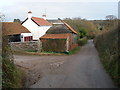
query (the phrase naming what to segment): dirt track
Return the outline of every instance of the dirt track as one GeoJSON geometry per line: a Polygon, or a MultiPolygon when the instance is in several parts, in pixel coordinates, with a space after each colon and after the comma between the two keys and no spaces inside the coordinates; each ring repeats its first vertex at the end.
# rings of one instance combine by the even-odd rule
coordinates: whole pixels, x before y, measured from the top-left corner
{"type": "Polygon", "coordinates": [[[26,56],[14,55],[15,61],[16,64],[24,68],[25,68],[28,73],[28,77],[26,81],[26,87],[35,88],[113,88],[115,87],[112,82],[112,81],[108,75],[106,73],[100,62],[98,55],[98,54],[95,48],[92,40],[89,40],[87,44],[81,48],[80,52],[77,54],[69,56],[26,56]]]}

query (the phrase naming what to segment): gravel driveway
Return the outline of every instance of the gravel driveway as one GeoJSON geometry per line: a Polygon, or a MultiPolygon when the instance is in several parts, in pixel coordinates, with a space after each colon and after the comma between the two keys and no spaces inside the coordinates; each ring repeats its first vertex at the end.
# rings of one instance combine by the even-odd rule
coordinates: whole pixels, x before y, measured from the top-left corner
{"type": "Polygon", "coordinates": [[[24,68],[28,74],[28,77],[26,81],[26,87],[33,88],[115,88],[111,79],[105,71],[100,62],[99,58],[98,53],[95,48],[92,40],[89,40],[87,44],[81,48],[81,49],[78,54],[67,56],[26,56],[14,55],[15,61],[16,64],[24,68]]]}

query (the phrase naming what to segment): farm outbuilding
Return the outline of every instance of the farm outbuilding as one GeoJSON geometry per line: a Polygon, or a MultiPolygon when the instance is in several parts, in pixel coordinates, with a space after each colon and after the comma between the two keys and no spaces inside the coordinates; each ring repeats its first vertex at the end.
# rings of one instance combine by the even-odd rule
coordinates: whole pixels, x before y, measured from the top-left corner
{"type": "Polygon", "coordinates": [[[8,36],[9,37],[9,41],[12,42],[19,42],[32,41],[32,35],[30,31],[27,31],[29,30],[20,24],[21,23],[15,22],[3,22],[2,25],[2,30],[4,31],[2,31],[4,35],[8,36]]]}
{"type": "Polygon", "coordinates": [[[70,47],[71,43],[70,45],[71,41],[70,38],[71,40],[71,34],[46,34],[44,35],[40,38],[40,39],[42,43],[42,47],[44,51],[58,52],[64,52],[67,51],[65,52],[69,51],[70,47]]]}

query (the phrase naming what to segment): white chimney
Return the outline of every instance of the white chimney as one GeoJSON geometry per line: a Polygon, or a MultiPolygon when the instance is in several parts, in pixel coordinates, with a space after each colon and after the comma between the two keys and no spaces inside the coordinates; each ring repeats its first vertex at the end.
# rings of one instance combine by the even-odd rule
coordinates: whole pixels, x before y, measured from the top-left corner
{"type": "Polygon", "coordinates": [[[43,13],[42,18],[46,20],[46,15],[44,14],[43,13]]]}
{"type": "Polygon", "coordinates": [[[31,19],[32,17],[32,12],[30,10],[28,13],[28,19],[31,19]]]}

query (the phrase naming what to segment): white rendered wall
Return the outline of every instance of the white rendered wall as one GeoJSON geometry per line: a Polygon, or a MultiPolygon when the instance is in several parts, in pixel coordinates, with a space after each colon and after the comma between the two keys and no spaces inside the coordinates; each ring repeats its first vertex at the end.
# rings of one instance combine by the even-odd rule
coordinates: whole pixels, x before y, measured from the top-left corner
{"type": "Polygon", "coordinates": [[[21,42],[24,42],[24,37],[29,36],[33,36],[32,33],[21,33],[21,42]]]}
{"type": "Polygon", "coordinates": [[[30,19],[26,20],[28,21],[25,21],[22,25],[28,29],[32,34],[33,36],[33,40],[40,40],[38,39],[46,33],[46,31],[52,26],[39,26],[30,19]]]}
{"type": "Polygon", "coordinates": [[[32,36],[32,33],[21,33],[21,35],[26,36],[32,36]]]}

